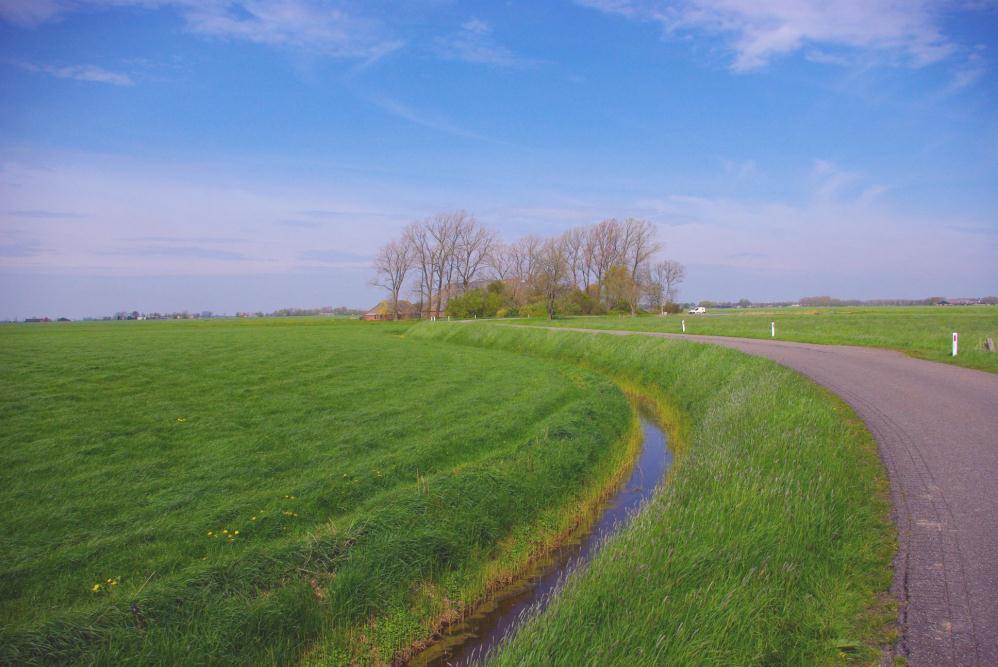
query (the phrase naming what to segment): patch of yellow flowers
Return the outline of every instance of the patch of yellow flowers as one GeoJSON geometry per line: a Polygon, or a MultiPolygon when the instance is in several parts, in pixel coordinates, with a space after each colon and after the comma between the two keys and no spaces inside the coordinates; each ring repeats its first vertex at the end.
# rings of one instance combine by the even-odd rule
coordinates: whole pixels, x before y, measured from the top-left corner
{"type": "Polygon", "coordinates": [[[118,585],[120,579],[116,578],[109,578],[103,583],[94,583],[90,589],[92,593],[98,593],[102,591],[109,591],[118,585]]]}
{"type": "Polygon", "coordinates": [[[212,539],[216,539],[220,537],[224,538],[230,543],[234,542],[236,538],[240,534],[239,530],[230,531],[225,527],[219,534],[214,531],[208,531],[207,536],[212,539]]]}

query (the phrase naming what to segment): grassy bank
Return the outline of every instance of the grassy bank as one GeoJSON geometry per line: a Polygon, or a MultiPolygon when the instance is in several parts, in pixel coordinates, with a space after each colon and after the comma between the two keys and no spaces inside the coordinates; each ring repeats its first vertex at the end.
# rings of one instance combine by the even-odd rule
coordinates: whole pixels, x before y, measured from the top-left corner
{"type": "Polygon", "coordinates": [[[878,347],[898,350],[919,358],[998,373],[998,354],[983,350],[983,342],[988,336],[998,342],[998,306],[973,306],[969,307],[786,308],[776,309],[712,310],[706,315],[694,316],[684,315],[628,317],[612,316],[536,322],[548,325],[681,333],[681,319],[686,321],[687,333],[755,338],[770,338],[770,322],[776,322],[777,340],[878,347]],[[954,331],[960,333],[960,350],[957,357],[951,357],[951,336],[954,331]]]}
{"type": "Polygon", "coordinates": [[[385,660],[425,636],[434,620],[459,611],[572,520],[567,512],[620,467],[633,417],[625,396],[605,378],[580,368],[508,353],[402,338],[405,327],[314,319],[243,322],[136,322],[0,328],[0,552],[0,663],[79,663],[236,664],[385,660]]]}
{"type": "Polygon", "coordinates": [[[633,523],[608,545],[581,575],[574,578],[547,611],[524,627],[494,661],[500,665],[827,664],[845,659],[869,662],[876,654],[890,610],[878,606],[892,578],[893,531],[887,515],[886,482],[872,439],[847,407],[800,376],[775,364],[726,349],[658,339],[626,338],[518,329],[491,324],[423,324],[410,332],[410,338],[439,340],[569,362],[603,371],[657,399],[675,425],[673,439],[679,446],[679,457],[667,483],[633,523]]]}

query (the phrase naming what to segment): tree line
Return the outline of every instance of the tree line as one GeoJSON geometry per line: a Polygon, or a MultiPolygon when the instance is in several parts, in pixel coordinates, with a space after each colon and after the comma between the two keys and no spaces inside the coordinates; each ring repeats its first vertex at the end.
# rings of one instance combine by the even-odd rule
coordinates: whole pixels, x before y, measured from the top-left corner
{"type": "Polygon", "coordinates": [[[661,247],[651,222],[637,219],[607,219],[595,224],[573,228],[554,238],[530,235],[508,243],[466,211],[440,213],[406,226],[401,235],[381,247],[375,257],[372,284],[386,289],[392,318],[397,319],[402,294],[413,293],[422,318],[432,318],[447,314],[459,316],[547,315],[551,319],[558,313],[595,314],[618,310],[635,314],[644,304],[662,312],[671,309],[686,270],[678,261],[657,257],[661,247]]]}

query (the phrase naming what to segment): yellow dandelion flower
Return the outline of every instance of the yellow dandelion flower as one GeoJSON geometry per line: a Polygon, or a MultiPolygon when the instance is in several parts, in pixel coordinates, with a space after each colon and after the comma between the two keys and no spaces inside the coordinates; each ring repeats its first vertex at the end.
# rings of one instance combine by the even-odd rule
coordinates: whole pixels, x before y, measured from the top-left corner
{"type": "Polygon", "coordinates": [[[235,530],[233,534],[235,535],[239,535],[239,530],[235,530]]]}
{"type": "Polygon", "coordinates": [[[210,537],[213,537],[214,534],[213,531],[208,531],[207,535],[210,537]]]}
{"type": "Polygon", "coordinates": [[[100,591],[101,589],[101,584],[95,582],[91,588],[91,591],[95,593],[100,591]]]}
{"type": "Polygon", "coordinates": [[[256,516],[252,516],[254,517],[251,517],[251,521],[256,521],[257,517],[256,516]]]}

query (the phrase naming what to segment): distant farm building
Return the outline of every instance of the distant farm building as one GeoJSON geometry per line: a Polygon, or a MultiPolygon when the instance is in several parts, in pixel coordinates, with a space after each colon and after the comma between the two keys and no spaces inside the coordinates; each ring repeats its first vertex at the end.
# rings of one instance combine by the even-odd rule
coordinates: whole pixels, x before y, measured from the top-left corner
{"type": "MultiPolygon", "coordinates": [[[[361,319],[369,321],[388,320],[393,320],[393,314],[390,300],[387,299],[382,301],[362,315],[361,319]]],[[[398,319],[402,320],[419,318],[419,310],[417,306],[406,300],[398,300],[398,319]]]]}

